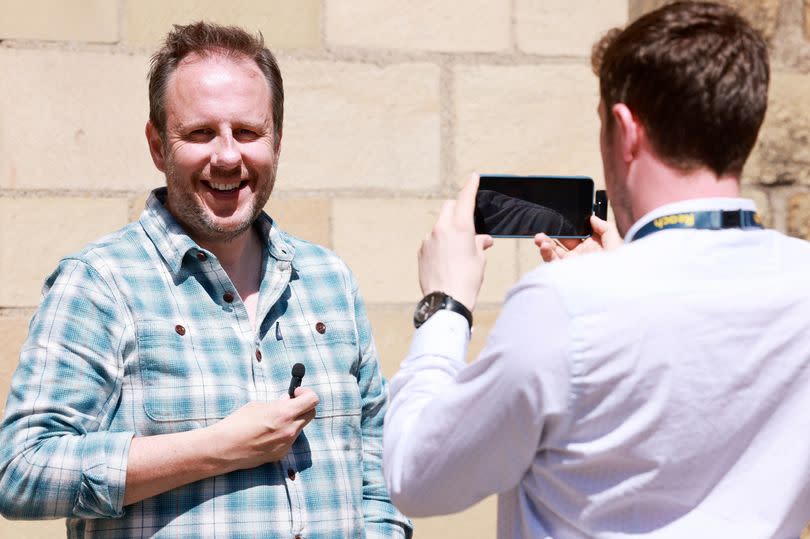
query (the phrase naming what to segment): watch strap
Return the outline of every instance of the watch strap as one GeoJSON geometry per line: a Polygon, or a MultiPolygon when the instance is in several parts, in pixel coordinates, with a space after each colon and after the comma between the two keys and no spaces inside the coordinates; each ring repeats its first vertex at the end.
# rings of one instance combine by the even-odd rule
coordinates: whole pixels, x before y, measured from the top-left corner
{"type": "Polygon", "coordinates": [[[446,295],[443,304],[441,308],[445,309],[450,310],[457,313],[462,315],[467,321],[471,330],[473,324],[473,319],[472,312],[464,305],[460,302],[454,299],[452,296],[446,295]]]}

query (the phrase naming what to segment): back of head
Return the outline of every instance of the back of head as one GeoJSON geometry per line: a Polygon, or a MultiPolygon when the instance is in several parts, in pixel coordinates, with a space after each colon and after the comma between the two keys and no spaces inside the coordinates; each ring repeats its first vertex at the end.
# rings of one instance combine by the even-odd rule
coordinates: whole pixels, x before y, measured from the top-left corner
{"type": "Polygon", "coordinates": [[[254,60],[264,75],[271,91],[272,115],[276,136],[282,132],[284,94],[282,77],[275,57],[265,46],[261,33],[255,36],[238,27],[222,25],[201,21],[186,25],[176,25],[168,34],[161,48],[152,56],[149,77],[150,120],[162,135],[165,134],[166,121],[165,94],[169,78],[183,59],[192,54],[202,55],[219,54],[234,57],[246,57],[254,60]]]}
{"type": "Polygon", "coordinates": [[[641,122],[658,157],[669,166],[685,172],[705,167],[719,176],[729,175],[738,176],[753,147],[766,110],[769,73],[767,47],[761,35],[730,7],[708,2],[688,2],[678,1],[644,15],[622,30],[613,29],[594,46],[592,57],[594,72],[599,76],[601,98],[608,112],[615,103],[624,103],[641,122]]]}

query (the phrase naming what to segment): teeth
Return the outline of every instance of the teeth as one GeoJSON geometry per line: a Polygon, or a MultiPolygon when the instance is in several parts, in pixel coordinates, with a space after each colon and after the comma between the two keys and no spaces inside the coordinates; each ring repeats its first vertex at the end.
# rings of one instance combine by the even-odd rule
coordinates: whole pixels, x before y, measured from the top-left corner
{"type": "Polygon", "coordinates": [[[230,184],[220,184],[211,182],[210,185],[213,189],[217,190],[224,191],[232,190],[238,188],[241,182],[234,183],[230,184]]]}

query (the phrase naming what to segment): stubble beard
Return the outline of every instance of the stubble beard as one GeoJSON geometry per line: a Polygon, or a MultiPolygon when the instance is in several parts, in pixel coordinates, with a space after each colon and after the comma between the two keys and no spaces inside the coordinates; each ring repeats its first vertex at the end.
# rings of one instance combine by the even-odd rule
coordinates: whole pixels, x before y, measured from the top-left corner
{"type": "Polygon", "coordinates": [[[167,201],[166,205],[172,215],[195,241],[206,243],[212,242],[225,243],[232,241],[247,231],[253,224],[261,213],[271,194],[275,183],[276,167],[272,168],[270,179],[266,182],[253,182],[259,189],[251,199],[249,208],[248,217],[236,223],[226,227],[216,221],[198,197],[194,189],[180,178],[173,166],[169,165],[166,172],[167,194],[167,201]]]}

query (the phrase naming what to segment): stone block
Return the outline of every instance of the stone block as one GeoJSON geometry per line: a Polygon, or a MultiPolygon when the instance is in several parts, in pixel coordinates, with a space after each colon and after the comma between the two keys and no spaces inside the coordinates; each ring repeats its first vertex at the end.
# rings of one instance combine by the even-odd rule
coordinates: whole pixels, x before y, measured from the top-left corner
{"type": "Polygon", "coordinates": [[[0,19],[0,40],[9,39],[56,41],[74,41],[104,43],[113,43],[119,40],[118,3],[107,0],[75,0],[68,2],[57,0],[4,0],[2,4],[3,15],[0,19]]]}
{"type": "Polygon", "coordinates": [[[128,206],[126,199],[120,198],[99,199],[83,198],[0,198],[0,275],[4,276],[0,284],[0,307],[29,307],[38,305],[42,285],[46,277],[54,270],[59,259],[82,248],[85,244],[119,228],[127,222],[128,206]]]}
{"type": "Polygon", "coordinates": [[[452,515],[413,519],[415,531],[414,536],[419,539],[464,538],[481,538],[496,537],[497,523],[497,496],[491,496],[466,510],[452,515]]]}
{"type": "Polygon", "coordinates": [[[454,96],[456,121],[455,160],[458,168],[453,177],[463,179],[467,171],[474,170],[483,173],[543,174],[558,175],[588,175],[601,182],[602,168],[599,150],[598,89],[597,80],[585,63],[572,64],[503,66],[463,66],[455,69],[454,96]]]}
{"type": "Polygon", "coordinates": [[[438,186],[440,173],[439,67],[422,63],[397,64],[381,67],[372,64],[289,60],[283,63],[282,71],[285,75],[285,121],[277,189],[307,189],[328,190],[381,188],[397,191],[423,192],[438,186]]]}
{"type": "Polygon", "coordinates": [[[627,0],[610,0],[598,2],[572,2],[568,0],[545,0],[541,2],[534,0],[517,0],[515,4],[515,28],[518,48],[522,51],[535,54],[590,57],[592,46],[604,33],[612,28],[624,26],[627,21],[628,13],[627,0]]]}
{"type": "MultiPolygon", "coordinates": [[[[717,0],[736,9],[756,28],[769,40],[773,38],[777,25],[780,0],[717,0]]],[[[671,0],[629,0],[629,11],[630,19],[634,20],[643,14],[667,4],[671,0]]]]}
{"type": "Polygon", "coordinates": [[[758,214],[759,214],[763,221],[764,226],[769,228],[774,226],[773,210],[767,190],[749,185],[743,185],[741,189],[741,196],[752,199],[756,205],[758,214]]]}
{"type": "Polygon", "coordinates": [[[327,0],[325,4],[325,21],[326,41],[329,46],[357,47],[383,49],[440,51],[447,52],[494,52],[506,50],[510,45],[510,2],[506,0],[467,0],[462,7],[455,3],[432,0],[414,0],[410,2],[402,2],[395,0],[327,0]]]}
{"type": "Polygon", "coordinates": [[[0,516],[0,537],[19,539],[51,539],[55,537],[62,537],[66,535],[66,528],[64,519],[40,521],[9,521],[0,516]]]}
{"type": "Polygon", "coordinates": [[[174,24],[186,24],[200,20],[239,26],[250,32],[262,31],[266,44],[272,49],[295,48],[313,49],[320,47],[320,0],[299,0],[292,2],[281,0],[233,0],[226,2],[211,0],[175,0],[168,2],[161,0],[123,0],[123,38],[129,43],[157,48],[174,24]]]}
{"type": "Polygon", "coordinates": [[[128,200],[128,221],[131,222],[138,220],[146,206],[146,203],[152,191],[148,191],[132,196],[128,200]]]}
{"type": "Polygon", "coordinates": [[[144,134],[144,126],[148,118],[147,85],[146,81],[147,59],[141,56],[90,52],[0,49],[0,121],[0,188],[13,189],[103,190],[107,191],[147,189],[160,184],[162,177],[153,166],[144,134]]]}
{"type": "Polygon", "coordinates": [[[768,109],[764,123],[760,131],[758,141],[745,168],[743,178],[745,183],[778,184],[792,184],[797,183],[810,186],[810,118],[810,94],[807,90],[810,86],[810,75],[799,73],[780,71],[774,71],[771,75],[768,109]]]}
{"type": "MultiPolygon", "coordinates": [[[[384,377],[389,380],[398,371],[401,361],[407,356],[414,330],[412,319],[414,307],[418,298],[411,304],[385,305],[366,304],[376,346],[379,354],[382,372],[384,377]]],[[[364,294],[362,285],[360,291],[364,294]]]]}
{"type": "MultiPolygon", "coordinates": [[[[804,21],[805,37],[810,40],[810,0],[804,0],[804,4],[803,17],[804,21]]],[[[810,537],[810,524],[805,531],[810,537]]]]}
{"type": "Polygon", "coordinates": [[[331,215],[331,203],[328,199],[311,197],[289,198],[271,197],[265,209],[278,224],[281,229],[303,239],[331,249],[330,229],[331,215]]]}
{"type": "MultiPolygon", "coordinates": [[[[432,229],[442,203],[438,200],[396,199],[335,199],[333,203],[333,245],[335,250],[349,265],[357,276],[364,298],[371,303],[403,303],[412,305],[422,297],[418,281],[417,253],[423,239],[432,229]]],[[[500,240],[487,254],[487,266],[483,286],[478,300],[479,304],[500,303],[507,289],[516,279],[516,253],[514,243],[500,240]]]]}
{"type": "Polygon", "coordinates": [[[810,240],[810,193],[804,192],[793,194],[788,200],[788,214],[787,218],[788,224],[788,234],[795,237],[810,240]]]}

